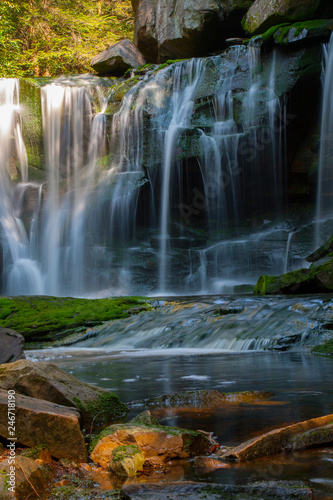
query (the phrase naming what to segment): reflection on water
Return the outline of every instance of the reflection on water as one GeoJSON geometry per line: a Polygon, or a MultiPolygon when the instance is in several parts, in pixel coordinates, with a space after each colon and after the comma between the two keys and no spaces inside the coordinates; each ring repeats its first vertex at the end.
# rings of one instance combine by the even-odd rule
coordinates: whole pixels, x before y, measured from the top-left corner
{"type": "MultiPolygon", "coordinates": [[[[107,353],[97,350],[59,349],[55,350],[31,351],[29,358],[53,360],[61,368],[82,380],[114,391],[125,402],[186,390],[203,389],[215,389],[225,392],[256,390],[273,392],[275,396],[269,400],[250,403],[228,404],[217,408],[197,409],[193,411],[188,408],[173,412],[169,409],[153,410],[163,424],[212,431],[224,445],[232,446],[261,433],[287,424],[333,413],[333,360],[298,352],[280,353],[263,352],[203,354],[198,351],[165,351],[166,356],[154,351],[137,352],[107,353]]],[[[181,474],[175,470],[167,473],[180,478],[239,484],[254,480],[299,479],[310,482],[317,491],[316,498],[329,498],[333,493],[333,448],[296,452],[242,465],[233,464],[230,468],[218,470],[203,475],[191,461],[181,465],[181,474]]]]}

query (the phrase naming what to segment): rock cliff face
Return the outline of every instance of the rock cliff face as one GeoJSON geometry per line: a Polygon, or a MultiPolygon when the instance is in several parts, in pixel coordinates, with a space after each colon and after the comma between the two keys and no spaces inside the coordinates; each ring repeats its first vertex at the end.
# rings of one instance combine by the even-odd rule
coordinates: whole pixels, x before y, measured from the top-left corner
{"type": "Polygon", "coordinates": [[[239,36],[242,32],[240,20],[254,0],[228,0],[224,1],[218,0],[198,0],[194,2],[190,0],[132,0],[135,19],[135,43],[149,62],[162,62],[168,59],[195,57],[206,55],[223,47],[225,39],[231,36],[239,36]]]}

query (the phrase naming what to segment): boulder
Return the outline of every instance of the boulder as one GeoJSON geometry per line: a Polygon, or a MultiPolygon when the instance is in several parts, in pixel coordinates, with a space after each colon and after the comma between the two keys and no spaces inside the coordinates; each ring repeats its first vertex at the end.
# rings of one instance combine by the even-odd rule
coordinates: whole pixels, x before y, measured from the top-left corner
{"type": "Polygon", "coordinates": [[[316,444],[316,438],[319,444],[332,441],[332,434],[333,414],[322,417],[316,418],[302,422],[297,423],[283,428],[276,429],[247,441],[232,449],[223,454],[221,458],[225,460],[236,460],[240,462],[254,460],[265,456],[269,456],[280,452],[286,449],[298,449],[316,444]],[[325,433],[328,441],[323,441],[325,433]]]}
{"type": "MultiPolygon", "coordinates": [[[[15,435],[17,442],[29,447],[35,447],[42,444],[47,446],[51,455],[57,458],[65,458],[80,462],[87,462],[87,456],[83,434],[81,433],[79,422],[80,414],[73,408],[69,408],[37,399],[16,394],[15,397],[15,412],[16,422],[15,435]]],[[[7,391],[0,390],[0,435],[5,438],[8,438],[8,406],[7,391]]]]}
{"type": "Polygon", "coordinates": [[[258,482],[247,485],[228,485],[209,483],[201,483],[180,481],[175,483],[132,484],[123,486],[122,491],[127,495],[126,498],[136,500],[175,500],[180,498],[188,500],[195,500],[202,499],[217,500],[230,498],[237,500],[251,499],[280,500],[304,500],[313,498],[311,490],[304,483],[296,481],[280,481],[258,482]]]}
{"type": "Polygon", "coordinates": [[[120,420],[127,414],[128,410],[127,406],[121,402],[117,396],[109,391],[85,384],[74,377],[64,372],[55,365],[43,362],[34,362],[27,360],[20,360],[8,365],[4,365],[0,367],[0,388],[5,390],[12,389],[18,393],[30,397],[48,401],[56,404],[71,407],[75,406],[79,411],[82,418],[81,425],[89,425],[93,419],[95,425],[106,425],[120,420]]]}
{"type": "Polygon", "coordinates": [[[179,458],[186,458],[204,453],[210,448],[211,444],[208,438],[203,433],[172,427],[168,427],[160,426],[154,417],[150,418],[150,412],[145,412],[140,419],[137,418],[125,424],[113,425],[102,431],[96,440],[96,444],[91,454],[92,460],[105,468],[109,467],[110,459],[114,450],[120,446],[137,446],[146,459],[157,457],[160,463],[179,458]]]}
{"type": "Polygon", "coordinates": [[[24,348],[24,337],[20,334],[11,329],[5,328],[0,328],[0,343],[1,347],[0,358],[0,364],[9,363],[13,362],[17,360],[25,358],[23,350],[24,348]]]}
{"type": "Polygon", "coordinates": [[[91,61],[91,66],[101,75],[121,76],[129,69],[144,65],[146,62],[142,54],[129,39],[124,39],[94,57],[91,61]]]}
{"type": "Polygon", "coordinates": [[[325,8],[325,12],[321,8],[324,3],[322,0],[269,0],[256,0],[250,7],[243,20],[243,26],[246,32],[253,34],[257,34],[262,33],[269,28],[279,24],[289,22],[310,20],[324,13],[327,15],[333,15],[333,8],[325,8]],[[332,14],[329,13],[332,9],[332,14]]]}
{"type": "Polygon", "coordinates": [[[331,293],[333,290],[333,258],[321,265],[312,267],[309,269],[301,269],[284,274],[280,276],[268,276],[266,275],[260,276],[254,290],[254,295],[285,294],[297,294],[320,293],[331,293]]]}
{"type": "Polygon", "coordinates": [[[15,494],[12,490],[11,478],[9,474],[13,471],[13,465],[9,464],[7,460],[0,463],[0,498],[3,500],[12,499],[21,500],[25,500],[29,498],[38,498],[36,494],[40,494],[39,498],[45,498],[44,493],[47,486],[47,482],[51,477],[53,473],[51,469],[46,471],[44,467],[42,472],[35,461],[29,458],[17,455],[15,458],[15,494]]]}
{"type": "Polygon", "coordinates": [[[163,62],[169,59],[196,57],[204,56],[211,52],[219,49],[225,45],[225,40],[231,36],[242,35],[241,19],[254,0],[225,0],[221,1],[215,0],[198,0],[194,2],[187,0],[132,0],[135,22],[135,31],[134,42],[149,62],[163,62]]]}
{"type": "Polygon", "coordinates": [[[328,256],[333,253],[333,236],[331,236],[325,243],[305,259],[308,262],[313,263],[318,261],[328,256]]]}

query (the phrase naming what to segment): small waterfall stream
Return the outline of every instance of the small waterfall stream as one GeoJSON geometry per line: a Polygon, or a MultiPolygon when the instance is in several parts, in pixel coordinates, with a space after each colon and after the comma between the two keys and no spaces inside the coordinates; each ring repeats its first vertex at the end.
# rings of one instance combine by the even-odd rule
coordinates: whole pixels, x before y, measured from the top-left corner
{"type": "Polygon", "coordinates": [[[323,88],[322,114],[321,125],[321,136],[318,181],[317,206],[315,240],[315,249],[324,243],[321,236],[321,229],[323,221],[327,218],[333,218],[333,177],[332,173],[333,161],[333,70],[333,33],[332,35],[329,44],[324,47],[324,59],[322,76],[323,88]]]}

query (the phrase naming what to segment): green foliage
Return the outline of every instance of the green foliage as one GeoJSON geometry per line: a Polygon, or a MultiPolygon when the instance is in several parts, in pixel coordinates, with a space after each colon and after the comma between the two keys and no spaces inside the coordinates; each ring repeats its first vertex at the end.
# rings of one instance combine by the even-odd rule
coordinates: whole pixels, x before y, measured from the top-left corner
{"type": "Polygon", "coordinates": [[[325,343],[317,346],[312,349],[312,353],[329,356],[333,356],[333,339],[326,341],[325,343]]]}
{"type": "Polygon", "coordinates": [[[45,76],[56,76],[63,73],[77,73],[91,71],[90,64],[91,58],[121,39],[133,37],[133,18],[130,0],[78,0],[74,2],[66,0],[2,0],[0,7],[0,77],[45,76]]]}
{"type": "Polygon", "coordinates": [[[48,341],[64,337],[69,331],[81,326],[93,326],[111,320],[129,317],[130,314],[149,309],[150,305],[143,298],[130,297],[99,299],[83,299],[41,296],[0,298],[0,326],[10,328],[24,335],[26,341],[48,341]]]}

